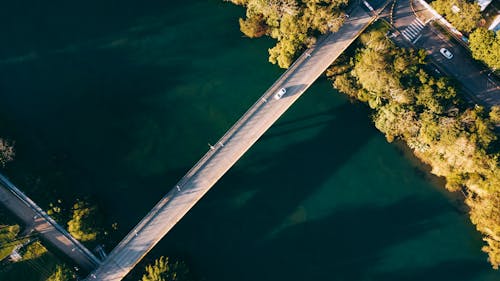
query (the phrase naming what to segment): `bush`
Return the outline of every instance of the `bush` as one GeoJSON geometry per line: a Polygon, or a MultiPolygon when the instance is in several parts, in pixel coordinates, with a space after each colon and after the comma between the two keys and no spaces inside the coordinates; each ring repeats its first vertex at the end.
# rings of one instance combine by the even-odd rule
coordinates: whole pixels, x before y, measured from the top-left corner
{"type": "Polygon", "coordinates": [[[470,48],[475,59],[482,61],[486,64],[491,68],[496,69],[500,69],[500,32],[496,33],[490,30],[483,28],[478,28],[471,33],[469,38],[470,48]]]}
{"type": "Polygon", "coordinates": [[[278,64],[281,68],[287,68],[292,62],[297,52],[310,45],[315,42],[315,36],[319,34],[324,34],[330,31],[336,31],[342,25],[344,18],[344,14],[342,10],[347,4],[348,0],[325,0],[321,1],[313,0],[305,0],[301,1],[291,0],[230,0],[235,4],[247,7],[246,18],[239,20],[241,31],[247,36],[251,38],[260,37],[266,35],[276,39],[278,42],[273,48],[269,49],[269,61],[274,64],[278,64]]]}
{"type": "Polygon", "coordinates": [[[5,166],[5,164],[13,160],[15,155],[14,147],[13,143],[6,140],[0,138],[0,166],[5,166]]]}
{"type": "Polygon", "coordinates": [[[432,173],[447,179],[446,187],[451,191],[464,190],[468,196],[466,203],[470,208],[471,220],[482,234],[486,243],[482,250],[488,253],[490,262],[494,268],[500,267],[500,154],[497,143],[497,137],[493,131],[493,124],[500,121],[500,108],[495,106],[490,112],[479,106],[470,108],[462,106],[456,96],[456,90],[443,78],[436,78],[424,71],[424,56],[414,51],[397,48],[376,30],[360,37],[363,46],[356,50],[355,60],[350,63],[350,71],[338,72],[339,66],[335,65],[332,70],[327,72],[334,79],[334,84],[340,91],[369,104],[374,110],[373,119],[376,127],[385,134],[389,141],[396,139],[403,139],[419,158],[432,167],[432,173]]]}

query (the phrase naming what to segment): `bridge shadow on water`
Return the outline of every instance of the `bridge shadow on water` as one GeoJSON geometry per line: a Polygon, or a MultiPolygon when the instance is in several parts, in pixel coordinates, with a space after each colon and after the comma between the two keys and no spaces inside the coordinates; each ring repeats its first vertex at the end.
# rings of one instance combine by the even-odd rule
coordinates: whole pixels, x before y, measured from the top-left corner
{"type": "MultiPolygon", "coordinates": [[[[309,197],[317,191],[333,173],[344,165],[376,132],[372,126],[355,126],[370,121],[351,104],[344,104],[327,112],[278,123],[248,153],[186,216],[153,251],[152,256],[164,255],[183,256],[202,280],[289,280],[293,281],[314,280],[363,280],[369,276],[388,248],[414,238],[439,226],[430,220],[446,211],[443,200],[424,199],[416,196],[404,197],[392,204],[381,206],[376,204],[340,208],[333,206],[333,211],[321,218],[305,220],[275,232],[278,227],[309,197]],[[319,125],[325,126],[314,138],[296,142],[269,156],[259,158],[251,154],[266,142],[319,125]],[[228,201],[242,194],[246,197],[241,205],[236,206],[228,201]],[[189,260],[189,256],[197,256],[196,260],[189,260]]],[[[412,272],[396,272],[377,280],[397,280],[398,276],[404,277],[412,272]]],[[[449,269],[467,261],[458,261],[423,270],[449,269]]],[[[339,191],[344,187],[336,186],[339,191]]],[[[361,177],[364,171],[359,171],[361,177]]]]}

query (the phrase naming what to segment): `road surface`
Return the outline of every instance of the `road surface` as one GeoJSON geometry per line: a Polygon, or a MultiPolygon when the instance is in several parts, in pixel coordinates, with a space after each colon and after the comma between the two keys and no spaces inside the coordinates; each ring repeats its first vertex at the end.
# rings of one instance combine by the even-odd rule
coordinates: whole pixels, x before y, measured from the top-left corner
{"type": "Polygon", "coordinates": [[[399,44],[405,46],[413,46],[426,50],[430,59],[438,67],[437,71],[441,73],[455,78],[463,87],[473,101],[489,107],[500,104],[500,84],[487,75],[488,70],[475,61],[463,46],[447,37],[430,24],[429,20],[433,17],[425,8],[414,1],[413,10],[410,4],[412,0],[399,0],[396,5],[393,13],[394,25],[400,32],[399,36],[392,38],[399,44]],[[449,50],[453,55],[452,59],[445,58],[439,51],[443,47],[449,50]],[[416,17],[414,11],[418,13],[419,18],[416,17]]]}
{"type": "Polygon", "coordinates": [[[27,228],[31,228],[38,232],[42,239],[49,243],[61,253],[71,260],[83,270],[89,272],[96,268],[100,262],[93,254],[74,238],[51,218],[38,206],[18,189],[4,176],[0,175],[0,204],[4,205],[9,210],[17,217],[23,221],[27,228]]]}
{"type": "Polygon", "coordinates": [[[305,52],[266,92],[207,153],[116,247],[98,269],[91,273],[86,280],[118,281],[122,279],[196,203],[226,172],[307,89],[359,35],[375,18],[367,13],[360,6],[356,6],[344,24],[338,32],[321,38],[315,46],[305,52]],[[274,96],[280,88],[286,88],[286,93],[281,99],[275,100],[274,96]]]}

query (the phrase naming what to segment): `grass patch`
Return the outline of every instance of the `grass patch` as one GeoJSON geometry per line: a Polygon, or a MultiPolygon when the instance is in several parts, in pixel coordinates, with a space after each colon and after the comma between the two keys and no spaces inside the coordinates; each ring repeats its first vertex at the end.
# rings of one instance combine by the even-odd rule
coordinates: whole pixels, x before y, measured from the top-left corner
{"type": "Polygon", "coordinates": [[[0,225],[0,260],[2,260],[8,256],[13,250],[16,246],[21,244],[23,242],[17,241],[15,241],[16,237],[19,232],[19,226],[17,225],[0,225]]]}
{"type": "Polygon", "coordinates": [[[19,280],[26,281],[40,281],[45,280],[54,272],[57,265],[61,263],[56,257],[48,252],[36,258],[5,265],[0,268],[0,280],[5,281],[15,281],[19,280]]]}

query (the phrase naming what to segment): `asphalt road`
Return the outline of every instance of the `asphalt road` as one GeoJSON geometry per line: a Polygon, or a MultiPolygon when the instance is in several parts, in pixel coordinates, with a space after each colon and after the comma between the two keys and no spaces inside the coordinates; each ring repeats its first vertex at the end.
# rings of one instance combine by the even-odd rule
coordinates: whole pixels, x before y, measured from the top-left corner
{"type": "Polygon", "coordinates": [[[178,183],[139,223],[113,250],[100,267],[89,275],[86,280],[95,280],[112,281],[121,280],[200,199],[267,130],[306,90],[373,20],[372,16],[367,14],[361,7],[357,6],[350,13],[349,17],[339,31],[322,38],[318,41],[317,45],[305,52],[266,92],[205,155],[178,183]],[[273,98],[277,91],[282,88],[286,88],[286,93],[282,98],[277,100],[273,98]]]}
{"type": "Polygon", "coordinates": [[[398,36],[392,39],[398,44],[404,46],[413,46],[426,50],[430,59],[437,66],[437,72],[447,75],[456,79],[467,93],[469,98],[482,105],[491,106],[500,104],[500,84],[487,75],[488,70],[472,59],[471,55],[463,46],[448,38],[431,25],[427,20],[431,18],[422,5],[414,4],[414,10],[420,14],[423,20],[418,20],[410,6],[410,0],[399,0],[396,5],[393,13],[394,25],[400,32],[398,36]],[[440,48],[447,48],[453,55],[453,59],[446,59],[440,52],[440,48]]]}
{"type": "Polygon", "coordinates": [[[87,249],[74,238],[65,230],[54,221],[41,209],[32,201],[21,192],[9,181],[4,176],[0,175],[0,204],[4,205],[9,210],[17,217],[23,221],[27,227],[36,230],[44,241],[49,243],[54,247],[62,254],[71,260],[83,270],[89,272],[97,267],[99,260],[87,249]]]}

